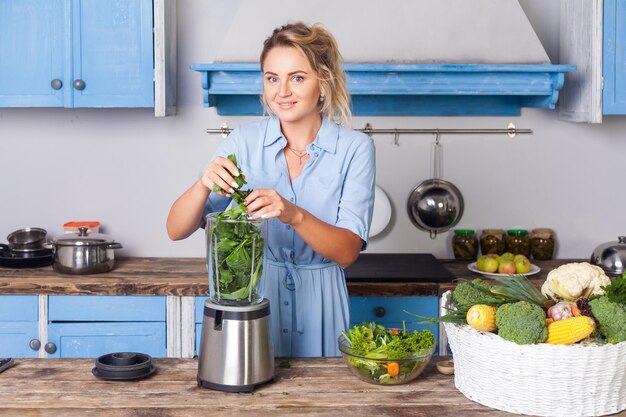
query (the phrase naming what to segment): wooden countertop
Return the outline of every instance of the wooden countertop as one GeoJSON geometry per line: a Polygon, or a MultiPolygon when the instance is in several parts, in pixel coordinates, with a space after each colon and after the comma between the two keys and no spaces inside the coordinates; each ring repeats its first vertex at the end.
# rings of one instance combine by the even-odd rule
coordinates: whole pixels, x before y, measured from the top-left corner
{"type": "MultiPolygon", "coordinates": [[[[124,295],[164,295],[185,296],[208,295],[208,280],[204,258],[125,258],[115,260],[115,268],[110,272],[92,275],[64,275],[53,271],[52,267],[21,269],[0,268],[0,294],[41,294],[124,295]]],[[[441,294],[445,290],[455,287],[452,282],[431,282],[424,280],[409,282],[390,282],[382,279],[378,282],[352,282],[348,278],[348,288],[350,295],[407,296],[424,296],[441,294]]],[[[468,261],[441,260],[442,265],[456,278],[474,278],[480,276],[467,270],[468,261]]],[[[534,280],[544,280],[548,271],[564,263],[572,262],[576,260],[552,260],[550,261],[534,261],[541,269],[540,273],[531,277],[534,280]]]]}
{"type": "MultiPolygon", "coordinates": [[[[94,359],[17,359],[17,365],[0,374],[0,416],[77,417],[134,417],[138,416],[167,417],[311,416],[373,417],[386,416],[453,417],[500,417],[514,415],[474,403],[465,397],[455,388],[453,376],[439,374],[434,368],[435,357],[420,377],[408,384],[393,386],[378,386],[361,381],[351,374],[341,358],[301,358],[288,360],[291,368],[283,368],[278,365],[285,359],[277,359],[275,382],[259,387],[252,393],[226,393],[198,387],[196,383],[197,363],[195,359],[153,359],[158,371],[147,379],[136,381],[102,381],[91,375],[94,359]]],[[[626,411],[615,415],[626,416],[626,411]]]]}

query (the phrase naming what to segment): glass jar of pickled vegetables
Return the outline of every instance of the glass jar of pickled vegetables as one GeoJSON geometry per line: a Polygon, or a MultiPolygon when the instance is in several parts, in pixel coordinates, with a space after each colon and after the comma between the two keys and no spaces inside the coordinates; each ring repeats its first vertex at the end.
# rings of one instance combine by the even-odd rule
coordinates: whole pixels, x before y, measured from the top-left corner
{"type": "Polygon", "coordinates": [[[475,260],[478,252],[478,242],[474,230],[466,229],[455,229],[452,239],[452,246],[455,259],[470,260],[475,260]]]}
{"type": "Polygon", "coordinates": [[[513,229],[507,230],[506,243],[506,251],[514,254],[515,255],[520,254],[529,257],[530,255],[530,238],[527,230],[519,229],[513,229]]]}
{"type": "Polygon", "coordinates": [[[504,238],[505,232],[501,229],[486,229],[482,231],[480,238],[480,250],[483,255],[490,254],[497,254],[499,255],[505,252],[505,243],[504,238]]]}
{"type": "Polygon", "coordinates": [[[543,228],[539,228],[531,230],[530,239],[530,247],[532,258],[539,260],[550,260],[554,257],[555,243],[555,235],[553,229],[543,228]]]}

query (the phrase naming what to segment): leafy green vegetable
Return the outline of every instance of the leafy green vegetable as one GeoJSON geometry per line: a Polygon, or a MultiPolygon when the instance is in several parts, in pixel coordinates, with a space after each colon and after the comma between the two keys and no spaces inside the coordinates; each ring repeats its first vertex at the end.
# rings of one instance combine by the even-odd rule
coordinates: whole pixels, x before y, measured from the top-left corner
{"type": "MultiPolygon", "coordinates": [[[[262,274],[264,242],[259,221],[252,221],[248,219],[246,206],[242,203],[252,190],[241,190],[246,181],[240,169],[240,175],[234,179],[240,187],[231,195],[238,206],[215,215],[216,216],[212,226],[209,231],[210,245],[209,263],[212,269],[212,282],[216,298],[234,301],[253,300],[257,298],[256,289],[262,274]]],[[[231,154],[227,158],[237,165],[236,156],[231,154]]],[[[214,191],[224,191],[219,187],[214,185],[214,191]]]]}
{"type": "Polygon", "coordinates": [[[385,329],[382,325],[371,322],[364,322],[360,325],[355,326],[342,334],[345,339],[350,346],[346,349],[347,354],[356,356],[348,356],[348,364],[362,376],[375,382],[386,384],[397,384],[419,373],[429,360],[435,345],[435,338],[429,330],[408,332],[405,325],[402,330],[394,329],[385,329]]]}
{"type": "Polygon", "coordinates": [[[608,299],[612,302],[626,304],[626,272],[624,272],[621,277],[614,278],[609,285],[605,287],[605,294],[608,299]]]}

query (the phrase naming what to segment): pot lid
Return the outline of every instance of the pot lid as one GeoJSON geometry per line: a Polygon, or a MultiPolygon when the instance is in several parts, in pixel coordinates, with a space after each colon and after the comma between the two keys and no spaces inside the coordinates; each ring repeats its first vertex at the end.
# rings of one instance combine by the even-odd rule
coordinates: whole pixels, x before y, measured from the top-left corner
{"type": "Polygon", "coordinates": [[[61,246],[93,246],[109,244],[115,241],[108,235],[97,233],[89,233],[87,227],[80,227],[78,233],[67,233],[57,238],[54,243],[61,246]]]}
{"type": "Polygon", "coordinates": [[[591,263],[600,267],[609,275],[621,275],[626,269],[626,236],[619,236],[617,242],[609,242],[599,245],[593,252],[591,258],[591,263]]]}

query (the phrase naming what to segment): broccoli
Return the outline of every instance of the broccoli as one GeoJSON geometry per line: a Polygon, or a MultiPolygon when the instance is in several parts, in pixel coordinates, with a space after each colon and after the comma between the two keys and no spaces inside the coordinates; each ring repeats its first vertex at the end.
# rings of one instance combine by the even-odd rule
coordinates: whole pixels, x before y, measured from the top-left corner
{"type": "Polygon", "coordinates": [[[486,293],[490,291],[492,286],[481,278],[477,278],[471,281],[463,281],[455,287],[452,293],[452,297],[455,302],[461,305],[490,304],[492,303],[486,301],[491,298],[490,294],[486,293]],[[485,291],[481,291],[482,288],[485,291]]]}
{"type": "Polygon", "coordinates": [[[626,307],[624,304],[613,302],[607,296],[603,296],[589,301],[593,314],[598,324],[599,333],[605,337],[609,343],[615,344],[626,340],[626,307]]]}
{"type": "Polygon", "coordinates": [[[540,306],[524,301],[518,301],[520,302],[504,304],[497,309],[496,314],[496,324],[498,328],[498,335],[505,339],[520,344],[531,344],[544,342],[547,338],[546,315],[544,311],[540,306]]]}

